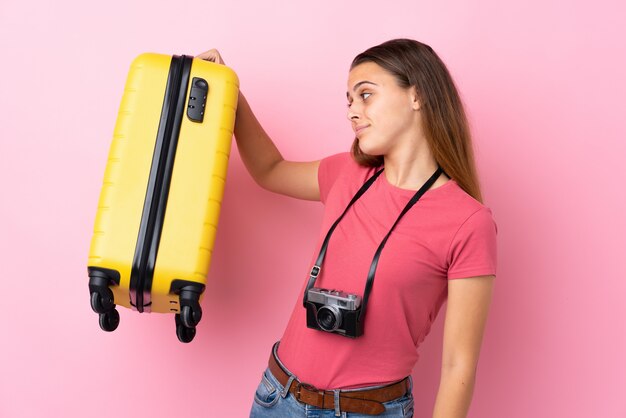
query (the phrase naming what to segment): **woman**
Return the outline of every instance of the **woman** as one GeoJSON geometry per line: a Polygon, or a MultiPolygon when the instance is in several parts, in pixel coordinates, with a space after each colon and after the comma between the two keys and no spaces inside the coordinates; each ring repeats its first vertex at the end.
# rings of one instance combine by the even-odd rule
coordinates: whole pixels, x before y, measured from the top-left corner
{"type": "MultiPolygon", "coordinates": [[[[465,418],[470,406],[480,349],[496,271],[496,226],[490,209],[483,205],[476,172],[468,123],[458,92],[445,65],[429,46],[411,39],[394,39],[373,47],[358,55],[351,64],[348,79],[348,118],[356,134],[351,150],[316,161],[304,162],[285,161],[255,117],[244,96],[240,93],[234,132],[241,158],[255,181],[264,189],[301,199],[323,201],[326,210],[310,273],[302,287],[302,304],[297,303],[282,339],[273,346],[269,364],[255,393],[250,417],[342,416],[349,417],[383,416],[388,417],[413,416],[412,369],[418,359],[418,345],[424,340],[444,301],[448,300],[444,328],[441,380],[433,414],[433,418],[465,418]]],[[[198,55],[203,59],[225,64],[216,49],[198,55]]]]}

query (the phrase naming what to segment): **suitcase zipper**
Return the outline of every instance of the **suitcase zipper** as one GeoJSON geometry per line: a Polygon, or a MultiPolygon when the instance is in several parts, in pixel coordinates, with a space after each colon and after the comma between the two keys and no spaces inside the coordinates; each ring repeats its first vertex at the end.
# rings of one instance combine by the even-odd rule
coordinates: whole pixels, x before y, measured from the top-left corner
{"type": "Polygon", "coordinates": [[[174,55],[171,62],[155,146],[135,253],[131,272],[130,289],[130,303],[140,312],[144,312],[151,303],[150,295],[159,243],[162,230],[177,144],[184,114],[186,94],[190,77],[192,57],[174,55]]]}

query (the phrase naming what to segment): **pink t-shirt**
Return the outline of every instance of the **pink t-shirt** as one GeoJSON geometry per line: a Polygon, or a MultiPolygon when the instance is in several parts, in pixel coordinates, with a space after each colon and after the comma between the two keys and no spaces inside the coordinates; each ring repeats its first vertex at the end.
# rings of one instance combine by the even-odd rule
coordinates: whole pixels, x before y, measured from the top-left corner
{"type": "MultiPolygon", "coordinates": [[[[278,355],[284,365],[302,381],[321,389],[347,389],[389,383],[409,376],[419,357],[417,349],[428,333],[447,295],[447,280],[496,273],[496,226],[491,210],[466,193],[453,179],[439,187],[426,191],[419,200],[404,216],[391,234],[381,253],[368,305],[363,335],[354,339],[306,327],[306,312],[302,300],[310,272],[329,228],[341,214],[357,191],[378,169],[359,166],[347,151],[321,160],[318,175],[321,200],[326,206],[317,246],[310,263],[303,274],[303,285],[279,346],[278,355]]],[[[407,203],[417,191],[398,188],[388,182],[383,171],[372,185],[348,211],[331,236],[321,272],[314,286],[363,295],[370,265],[377,248],[407,203]]]]}

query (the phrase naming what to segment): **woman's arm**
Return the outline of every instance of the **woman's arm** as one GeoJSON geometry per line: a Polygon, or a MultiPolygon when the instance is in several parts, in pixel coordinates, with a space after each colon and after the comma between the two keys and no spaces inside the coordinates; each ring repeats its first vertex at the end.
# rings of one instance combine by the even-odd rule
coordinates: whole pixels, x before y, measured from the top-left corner
{"type": "MultiPolygon", "coordinates": [[[[270,191],[305,200],[320,200],[319,186],[317,177],[319,161],[303,162],[286,161],[282,156],[255,116],[248,102],[240,89],[239,93],[234,132],[238,150],[245,166],[257,184],[270,191]]],[[[215,48],[201,54],[196,57],[225,65],[219,53],[215,48]]]]}
{"type": "Polygon", "coordinates": [[[471,403],[480,351],[493,288],[494,275],[448,280],[448,297],[444,329],[441,380],[433,412],[433,418],[466,418],[471,403]]]}
{"type": "Polygon", "coordinates": [[[260,186],[270,191],[305,200],[320,200],[319,186],[317,177],[319,161],[303,162],[285,161],[271,139],[265,132],[253,113],[247,101],[240,91],[235,127],[235,136],[241,157],[251,175],[260,186]]]}

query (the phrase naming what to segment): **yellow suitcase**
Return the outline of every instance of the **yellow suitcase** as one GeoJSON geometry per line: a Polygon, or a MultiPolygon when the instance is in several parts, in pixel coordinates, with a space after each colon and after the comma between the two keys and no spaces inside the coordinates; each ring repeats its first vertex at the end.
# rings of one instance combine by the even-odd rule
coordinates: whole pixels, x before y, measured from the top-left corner
{"type": "Polygon", "coordinates": [[[99,314],[100,326],[105,331],[114,331],[119,323],[118,305],[141,312],[175,313],[177,339],[188,343],[194,338],[202,313],[200,305],[206,282],[224,190],[237,104],[239,82],[236,74],[226,66],[186,56],[145,53],[137,57],[131,65],[118,114],[98,206],[88,262],[89,287],[92,309],[99,314]]]}

